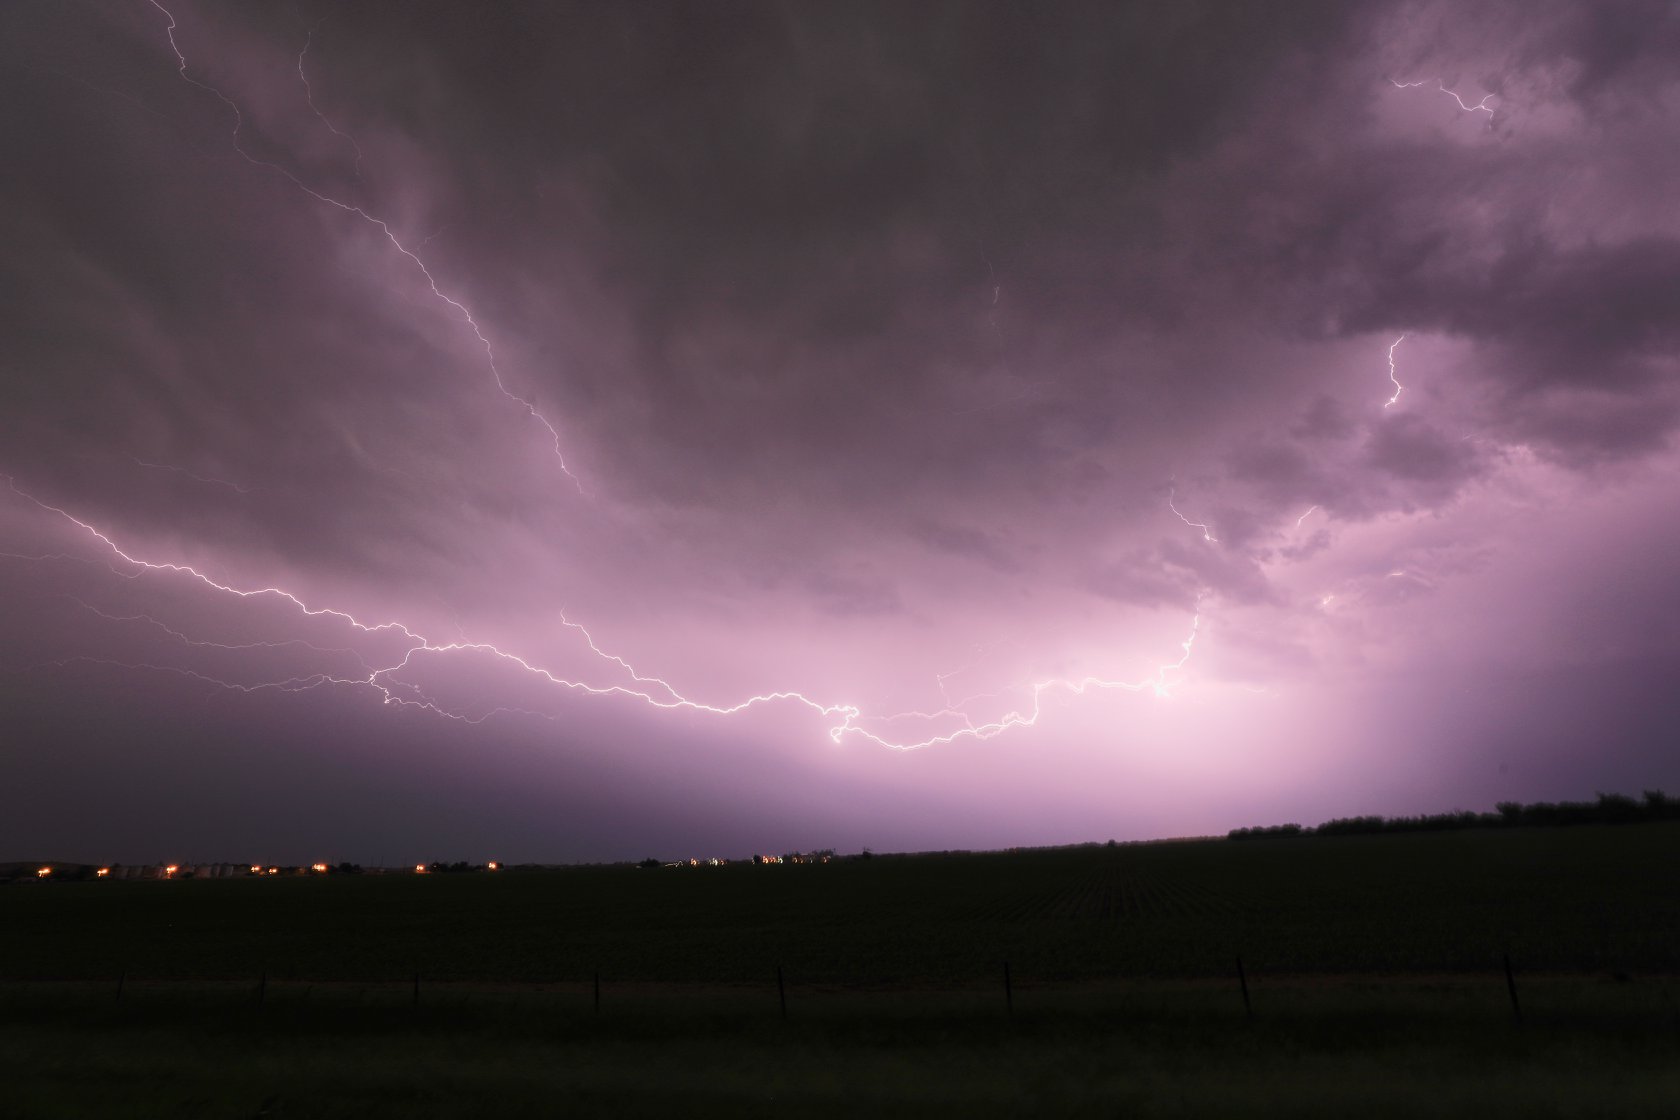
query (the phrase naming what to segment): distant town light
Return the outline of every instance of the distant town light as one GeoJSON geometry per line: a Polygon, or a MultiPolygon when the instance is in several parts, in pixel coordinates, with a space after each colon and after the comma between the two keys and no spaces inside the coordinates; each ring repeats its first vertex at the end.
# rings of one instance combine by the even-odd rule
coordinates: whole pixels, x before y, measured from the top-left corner
{"type": "Polygon", "coordinates": [[[281,870],[277,867],[269,867],[266,873],[271,876],[278,875],[281,870]]]}
{"type": "Polygon", "coordinates": [[[414,869],[417,874],[427,874],[427,868],[425,864],[417,864],[414,869]]]}
{"type": "Polygon", "coordinates": [[[311,865],[311,871],[318,873],[326,873],[328,870],[328,865],[324,863],[318,862],[311,865]]]}
{"type": "Polygon", "coordinates": [[[168,877],[173,877],[179,870],[179,866],[171,863],[164,868],[165,875],[168,877]]]}
{"type": "Polygon", "coordinates": [[[53,868],[49,866],[43,866],[37,870],[37,876],[44,879],[48,877],[52,874],[53,868]]]}
{"type": "Polygon", "coordinates": [[[101,867],[96,870],[96,877],[101,878],[105,878],[109,876],[112,868],[106,867],[101,867]]]}
{"type": "Polygon", "coordinates": [[[500,864],[496,861],[490,861],[487,865],[488,870],[492,871],[496,871],[500,869],[500,864]]]}
{"type": "Polygon", "coordinates": [[[250,873],[254,875],[260,875],[263,873],[263,869],[261,865],[250,865],[250,873]]]}

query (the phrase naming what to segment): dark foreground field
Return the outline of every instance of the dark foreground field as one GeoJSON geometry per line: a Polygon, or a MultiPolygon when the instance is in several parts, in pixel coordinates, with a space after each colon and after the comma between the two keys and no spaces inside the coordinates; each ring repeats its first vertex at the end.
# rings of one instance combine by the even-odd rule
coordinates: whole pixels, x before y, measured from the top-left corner
{"type": "Polygon", "coordinates": [[[599,869],[478,875],[27,885],[0,892],[0,1116],[859,1115],[1256,1115],[1668,1115],[1680,1099],[1680,826],[1671,824],[1102,847],[966,856],[884,857],[824,865],[677,870],[599,869]],[[1248,977],[1247,1005],[1235,968],[1240,954],[1248,977]]]}

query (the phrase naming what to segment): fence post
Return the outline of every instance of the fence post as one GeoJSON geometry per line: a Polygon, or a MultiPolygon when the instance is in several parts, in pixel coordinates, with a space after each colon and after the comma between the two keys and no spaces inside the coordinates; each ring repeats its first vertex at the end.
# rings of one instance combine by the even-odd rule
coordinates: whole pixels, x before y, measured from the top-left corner
{"type": "Polygon", "coordinates": [[[1240,953],[1236,958],[1237,972],[1246,1014],[1252,1018],[1252,1009],[1245,971],[1240,953]]]}
{"type": "Polygon", "coordinates": [[[1012,1017],[1013,1009],[1011,976],[1009,963],[1006,959],[1003,963],[1003,973],[1004,989],[1006,1000],[1006,1014],[1012,1017]]]}
{"type": "Polygon", "coordinates": [[[1503,957],[1504,969],[1508,992],[1514,1018],[1521,1020],[1521,1010],[1511,962],[1509,954],[1505,953],[1503,957]]]}
{"type": "Polygon", "coordinates": [[[784,1022],[787,1018],[787,1008],[785,992],[785,985],[782,966],[778,963],[776,970],[776,974],[781,1015],[784,1022]]]}

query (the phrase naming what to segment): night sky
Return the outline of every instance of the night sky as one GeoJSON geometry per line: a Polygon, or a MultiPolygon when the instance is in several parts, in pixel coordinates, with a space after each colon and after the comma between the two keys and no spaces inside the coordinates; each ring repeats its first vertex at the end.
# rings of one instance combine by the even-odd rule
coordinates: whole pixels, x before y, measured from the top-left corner
{"type": "Polygon", "coordinates": [[[1457,4],[212,4],[7,3],[0,17],[0,857],[90,860],[588,860],[795,850],[971,848],[1214,833],[1237,826],[1680,788],[1680,209],[1680,9],[1670,2],[1457,4]]]}

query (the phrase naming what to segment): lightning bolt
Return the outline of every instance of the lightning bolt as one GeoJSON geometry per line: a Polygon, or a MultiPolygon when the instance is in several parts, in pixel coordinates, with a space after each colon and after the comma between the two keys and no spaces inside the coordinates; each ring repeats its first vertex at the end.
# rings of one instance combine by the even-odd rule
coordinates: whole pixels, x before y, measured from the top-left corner
{"type": "Polygon", "coordinates": [[[1295,528],[1299,529],[1304,521],[1313,513],[1319,510],[1319,506],[1315,504],[1299,516],[1295,524],[1295,528]]]}
{"type": "Polygon", "coordinates": [[[312,90],[305,69],[305,58],[312,44],[313,36],[326,21],[325,16],[310,29],[304,46],[297,56],[297,73],[304,87],[306,100],[312,112],[333,134],[348,142],[355,153],[354,170],[357,178],[361,178],[362,151],[353,137],[337,128],[322,112],[313,101],[312,90]]]}
{"type": "Polygon", "coordinates": [[[203,476],[178,466],[148,462],[131,456],[130,461],[144,468],[178,473],[203,484],[229,488],[242,495],[250,493],[252,488],[221,479],[203,476]]]}
{"type": "Polygon", "coordinates": [[[347,647],[322,647],[300,639],[238,643],[223,643],[193,638],[153,617],[143,613],[124,615],[111,614],[73,595],[63,596],[89,612],[107,621],[118,623],[138,622],[161,631],[179,643],[198,648],[209,648],[227,652],[241,652],[260,649],[271,650],[299,647],[323,654],[346,654],[360,661],[364,669],[372,670],[358,652],[347,647]]]}
{"type": "MultiPolygon", "coordinates": [[[[1491,116],[1494,111],[1487,103],[1497,95],[1489,94],[1483,97],[1481,101],[1475,104],[1468,103],[1456,92],[1445,87],[1444,81],[1436,79],[1436,91],[1450,95],[1463,112],[1486,112],[1491,116]]],[[[1428,80],[1404,83],[1390,79],[1391,84],[1397,88],[1406,89],[1423,87],[1428,84],[1428,80]]]]}
{"type": "MultiPolygon", "coordinates": [[[[190,564],[143,559],[119,546],[111,536],[94,525],[21,489],[10,476],[4,476],[12,492],[80,529],[135,572],[181,575],[219,593],[245,600],[274,598],[296,610],[300,616],[343,624],[361,635],[390,637],[404,647],[397,660],[371,668],[358,653],[365,675],[341,678],[325,672],[250,685],[227,681],[187,669],[79,656],[45,663],[55,665],[83,662],[174,673],[242,692],[270,689],[299,692],[328,685],[371,687],[386,705],[417,708],[453,720],[475,724],[498,714],[523,714],[555,719],[552,715],[519,707],[497,706],[475,717],[450,709],[401,676],[423,656],[480,654],[547,685],[593,696],[615,696],[639,701],[653,708],[729,716],[772,704],[800,705],[828,722],[827,735],[836,745],[851,737],[894,751],[913,751],[966,739],[983,740],[1039,722],[1046,693],[1084,694],[1094,690],[1147,691],[1160,698],[1169,697],[1192,653],[1201,622],[1201,595],[1179,657],[1140,679],[1127,682],[1094,676],[1037,680],[1028,687],[1030,704],[988,721],[976,722],[959,709],[868,716],[857,704],[821,701],[794,689],[764,691],[727,705],[688,698],[666,679],[641,673],[626,659],[603,649],[585,627],[562,616],[562,626],[579,634],[600,664],[615,666],[629,677],[629,683],[599,684],[567,677],[492,643],[468,641],[434,642],[403,621],[370,621],[338,608],[312,605],[299,595],[279,586],[244,588],[218,581],[190,564]],[[961,719],[956,729],[915,740],[891,739],[865,725],[913,717],[961,719]]],[[[186,644],[232,649],[257,647],[237,647],[195,639],[147,616],[114,616],[88,607],[112,621],[147,620],[186,644]]],[[[272,648],[293,643],[328,652],[308,642],[272,644],[272,648]]]]}
{"type": "Polygon", "coordinates": [[[1384,404],[1385,409],[1392,407],[1400,398],[1403,388],[1397,377],[1395,350],[1406,338],[1407,334],[1403,334],[1390,345],[1387,354],[1389,376],[1395,390],[1393,395],[1384,404]]]}
{"type": "MultiPolygon", "coordinates": [[[[377,228],[390,244],[417,269],[436,298],[450,307],[469,328],[482,348],[495,384],[503,396],[522,407],[526,413],[548,432],[560,469],[580,492],[584,492],[581,482],[567,466],[558,429],[532,402],[509,389],[498,366],[494,347],[467,306],[441,289],[434,275],[422,259],[398,238],[387,222],[359,206],[330,196],[313,189],[294,173],[281,165],[252,156],[241,146],[240,137],[245,118],[237,103],[217,88],[193,77],[188,72],[188,62],[175,37],[177,19],[157,0],[147,1],[168,19],[166,36],[178,63],[177,73],[184,81],[215,96],[233,113],[235,122],[232,134],[233,149],[250,164],[277,172],[300,190],[321,203],[357,217],[377,228]]],[[[301,54],[298,73],[303,76],[301,54]]]]}
{"type": "Polygon", "coordinates": [[[297,692],[308,691],[326,684],[345,684],[354,682],[335,679],[322,674],[251,684],[230,681],[184,667],[127,662],[112,659],[78,655],[45,662],[41,665],[62,668],[77,664],[91,664],[133,671],[147,671],[174,675],[214,686],[219,689],[249,694],[265,691],[297,692]]]}
{"type": "MultiPolygon", "coordinates": [[[[959,701],[952,701],[946,686],[947,682],[977,667],[980,661],[976,660],[963,665],[956,669],[946,672],[934,674],[938,690],[945,707],[942,711],[947,712],[957,711],[975,700],[992,698],[998,694],[991,692],[972,693],[959,701]]],[[[992,647],[982,646],[976,652],[982,660],[992,647]]]]}
{"type": "MultiPolygon", "coordinates": [[[[301,618],[344,628],[357,640],[375,639],[398,648],[377,659],[358,649],[318,645],[301,639],[233,644],[198,638],[147,614],[115,615],[76,599],[83,608],[113,624],[146,626],[186,647],[233,652],[290,648],[354,657],[359,671],[344,675],[323,671],[252,683],[228,680],[185,667],[125,662],[109,658],[73,657],[45,663],[59,666],[82,663],[170,673],[217,687],[249,693],[263,688],[297,693],[330,686],[373,690],[386,705],[419,709],[452,720],[476,724],[499,714],[558,716],[505,704],[472,714],[437,700],[407,676],[429,658],[484,657],[534,681],[565,691],[630,699],[656,709],[692,711],[727,717],[770,704],[805,708],[825,722],[830,741],[862,740],[891,750],[908,751],[965,740],[984,740],[1040,721],[1048,694],[1117,690],[1169,697],[1180,682],[1202,624],[1200,595],[1178,657],[1134,681],[1095,676],[1040,679],[1013,687],[1024,689],[1028,701],[994,719],[977,720],[966,709],[973,701],[998,694],[977,694],[952,705],[939,676],[943,709],[867,715],[858,704],[823,701],[793,689],[766,690],[725,705],[690,698],[665,678],[643,673],[626,658],[605,649],[584,626],[561,614],[561,628],[576,633],[608,678],[604,683],[567,676],[497,644],[467,640],[433,641],[407,622],[366,618],[336,606],[318,605],[282,586],[244,586],[218,580],[191,564],[146,558],[126,548],[101,527],[25,491],[9,476],[1,475],[12,492],[91,537],[108,558],[102,566],[128,581],[154,575],[181,577],[217,595],[243,600],[274,600],[301,618]],[[910,719],[957,722],[956,727],[914,739],[890,738],[883,728],[910,719]]],[[[444,290],[426,262],[380,217],[361,206],[318,191],[285,166],[253,155],[241,143],[245,117],[238,103],[215,86],[194,77],[176,37],[177,19],[159,0],[147,0],[167,20],[166,35],[180,79],[218,99],[233,114],[232,147],[246,162],[281,176],[313,200],[372,225],[424,280],[431,292],[477,339],[499,392],[519,405],[549,433],[562,472],[583,490],[566,465],[558,429],[530,401],[512,392],[503,378],[492,342],[466,304],[444,290]]],[[[314,102],[305,63],[318,23],[297,56],[296,68],[309,108],[331,132],[351,143],[359,176],[362,152],[353,137],[335,127],[314,102]]],[[[180,472],[199,481],[247,492],[235,483],[199,476],[186,469],[134,460],[143,467],[180,472]]],[[[1206,525],[1184,519],[1169,496],[1169,504],[1185,523],[1202,529],[1205,541],[1216,542],[1206,525]]],[[[1002,291],[992,270],[992,307],[996,308],[1002,291]]],[[[92,561],[80,556],[60,555],[24,559],[92,561]]]]}
{"type": "Polygon", "coordinates": [[[1203,540],[1209,543],[1218,543],[1218,538],[1214,537],[1206,524],[1192,521],[1177,508],[1175,502],[1175,491],[1169,488],[1169,507],[1174,514],[1188,526],[1202,530],[1203,540]]]}

